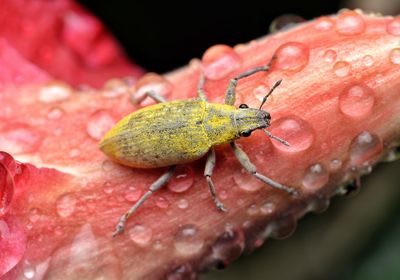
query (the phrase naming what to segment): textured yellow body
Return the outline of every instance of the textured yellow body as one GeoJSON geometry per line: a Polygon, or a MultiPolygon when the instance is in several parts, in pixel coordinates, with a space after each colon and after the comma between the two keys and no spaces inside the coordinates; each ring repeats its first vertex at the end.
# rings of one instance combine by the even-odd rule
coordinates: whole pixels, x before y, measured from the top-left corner
{"type": "Polygon", "coordinates": [[[237,108],[229,105],[209,103],[201,99],[194,99],[190,100],[183,100],[161,103],[146,107],[130,114],[117,123],[104,137],[100,143],[101,150],[116,161],[122,164],[138,168],[154,168],[190,162],[200,158],[207,153],[212,146],[224,143],[228,143],[240,137],[236,124],[235,115],[237,108]]]}

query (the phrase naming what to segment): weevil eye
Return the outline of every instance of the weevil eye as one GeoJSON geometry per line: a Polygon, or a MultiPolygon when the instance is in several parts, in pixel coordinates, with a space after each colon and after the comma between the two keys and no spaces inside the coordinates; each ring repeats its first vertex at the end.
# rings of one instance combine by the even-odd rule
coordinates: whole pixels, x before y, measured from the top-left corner
{"type": "Polygon", "coordinates": [[[242,132],[241,135],[243,137],[249,137],[251,135],[251,131],[244,131],[246,132],[242,132]]]}
{"type": "Polygon", "coordinates": [[[241,109],[245,109],[250,107],[246,104],[240,104],[239,107],[241,109]]]}
{"type": "Polygon", "coordinates": [[[269,120],[271,120],[271,116],[268,112],[266,115],[266,119],[269,120]]]}

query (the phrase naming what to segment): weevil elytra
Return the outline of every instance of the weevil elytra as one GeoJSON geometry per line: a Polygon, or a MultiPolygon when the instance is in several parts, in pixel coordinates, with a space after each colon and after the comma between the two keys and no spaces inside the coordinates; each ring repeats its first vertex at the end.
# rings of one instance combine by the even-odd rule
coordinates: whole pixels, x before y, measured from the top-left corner
{"type": "Polygon", "coordinates": [[[267,136],[288,146],[286,141],[272,135],[265,129],[270,126],[271,115],[262,108],[268,97],[280,84],[281,80],[275,83],[263,99],[259,108],[250,108],[245,104],[240,105],[239,108],[234,107],[236,86],[239,80],[262,71],[266,72],[270,69],[273,59],[266,65],[253,68],[231,79],[225,94],[225,104],[208,103],[203,87],[205,80],[202,74],[198,86],[198,98],[189,100],[167,101],[155,92],[148,92],[146,95],[151,97],[160,103],[143,108],[126,116],[115,125],[104,137],[100,143],[100,149],[112,159],[124,165],[136,168],[153,168],[169,166],[168,170],[151,185],[146,193],[120,218],[113,236],[115,236],[123,231],[127,220],[151,194],[166,184],[172,176],[176,165],[191,162],[208,154],[204,173],[212,198],[217,208],[222,211],[227,210],[217,197],[214,184],[212,180],[212,175],[216,160],[216,156],[213,147],[222,144],[229,143],[237,159],[246,170],[258,179],[272,187],[293,194],[297,194],[295,190],[279,183],[258,172],[245,153],[245,152],[233,142],[241,137],[248,137],[253,130],[262,129],[267,136]]]}

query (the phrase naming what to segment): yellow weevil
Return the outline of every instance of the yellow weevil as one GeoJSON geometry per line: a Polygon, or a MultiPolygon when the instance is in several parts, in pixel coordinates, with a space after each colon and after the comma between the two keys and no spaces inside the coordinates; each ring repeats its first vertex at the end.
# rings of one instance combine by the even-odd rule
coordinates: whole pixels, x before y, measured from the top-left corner
{"type": "Polygon", "coordinates": [[[269,127],[271,118],[269,113],[261,109],[270,94],[280,85],[281,80],[277,81],[263,99],[259,108],[250,108],[245,104],[241,104],[238,109],[233,106],[235,99],[235,89],[239,80],[261,71],[268,71],[274,58],[267,65],[253,68],[231,79],[225,94],[225,104],[208,103],[203,89],[204,81],[204,76],[201,77],[198,86],[198,98],[189,100],[181,100],[168,102],[155,92],[147,92],[146,95],[161,103],[143,108],[126,116],[108,131],[100,143],[100,149],[111,158],[119,163],[136,168],[154,168],[170,166],[168,170],[151,185],[148,190],[120,219],[113,234],[115,236],[123,231],[127,220],[150,195],[167,183],[172,176],[177,164],[182,164],[194,161],[208,153],[204,173],[213,199],[217,208],[222,211],[226,211],[225,207],[218,199],[211,176],[215,165],[216,157],[213,147],[220,144],[229,143],[237,159],[246,170],[258,179],[274,188],[293,194],[298,193],[293,189],[285,186],[259,173],[243,150],[233,142],[241,137],[248,137],[255,129],[262,129],[270,137],[288,146],[286,141],[270,134],[265,128],[269,127]]]}

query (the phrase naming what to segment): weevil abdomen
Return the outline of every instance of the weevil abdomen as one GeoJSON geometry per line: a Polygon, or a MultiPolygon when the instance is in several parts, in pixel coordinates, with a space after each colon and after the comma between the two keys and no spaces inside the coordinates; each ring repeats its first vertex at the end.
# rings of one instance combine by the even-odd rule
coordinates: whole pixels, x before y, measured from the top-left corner
{"type": "Polygon", "coordinates": [[[210,149],[211,145],[203,125],[206,102],[200,99],[167,102],[146,107],[132,113],[124,118],[118,123],[105,135],[100,144],[101,150],[116,161],[128,166],[140,168],[153,168],[185,163],[193,161],[202,157],[210,149]]]}

